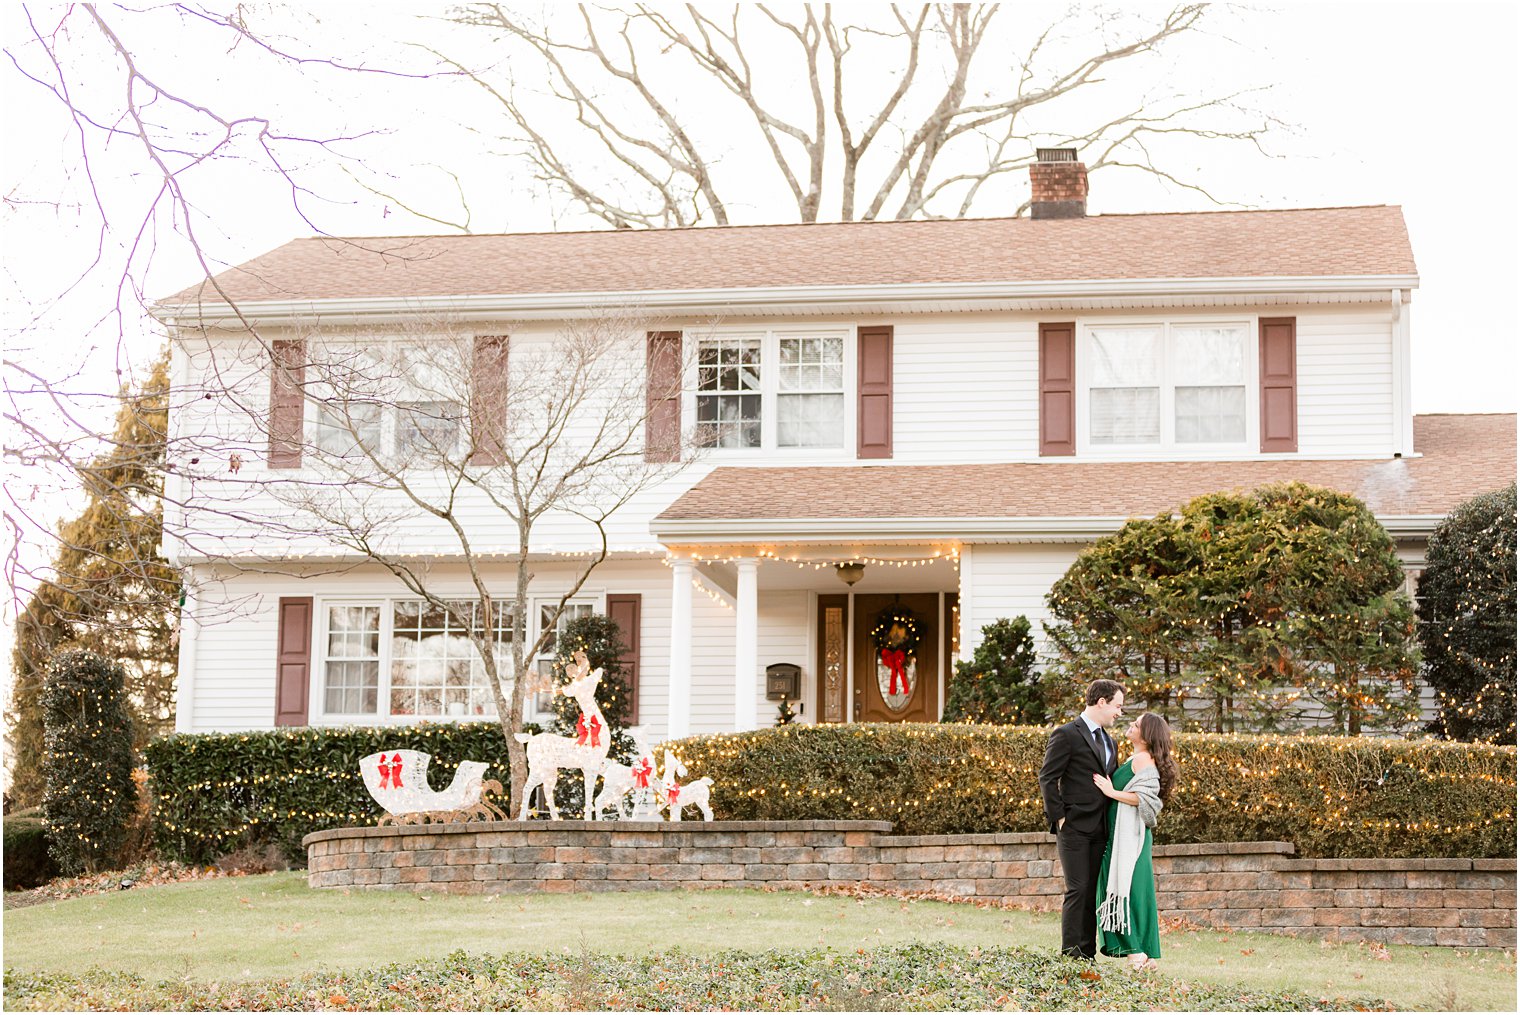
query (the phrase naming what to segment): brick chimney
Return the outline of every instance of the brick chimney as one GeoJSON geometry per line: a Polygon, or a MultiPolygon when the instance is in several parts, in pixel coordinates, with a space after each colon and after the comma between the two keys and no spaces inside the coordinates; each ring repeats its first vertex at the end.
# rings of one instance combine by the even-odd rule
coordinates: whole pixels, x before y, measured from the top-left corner
{"type": "Polygon", "coordinates": [[[1085,217],[1088,191],[1087,168],[1078,159],[1076,149],[1040,148],[1036,150],[1036,161],[1029,166],[1032,190],[1031,215],[1032,219],[1056,219],[1085,217]]]}

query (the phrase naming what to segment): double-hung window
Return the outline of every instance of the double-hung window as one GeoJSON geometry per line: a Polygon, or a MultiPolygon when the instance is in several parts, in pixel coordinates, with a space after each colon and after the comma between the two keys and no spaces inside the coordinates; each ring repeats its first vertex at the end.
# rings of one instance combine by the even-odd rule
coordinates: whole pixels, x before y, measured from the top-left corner
{"type": "Polygon", "coordinates": [[[558,618],[558,622],[554,623],[554,611],[559,600],[538,600],[538,631],[550,631],[534,660],[534,668],[538,674],[538,685],[533,700],[533,711],[541,718],[552,717],[554,713],[553,702],[553,667],[558,649],[559,637],[571,621],[590,615],[594,612],[594,603],[584,600],[572,600],[566,603],[558,618]]]}
{"type": "Polygon", "coordinates": [[[846,330],[825,328],[713,334],[697,337],[694,395],[699,444],[716,449],[843,449],[849,437],[849,418],[845,410],[849,380],[846,330]]]}
{"type": "Polygon", "coordinates": [[[1080,377],[1084,377],[1086,445],[1097,451],[1130,447],[1233,450],[1247,447],[1254,421],[1247,395],[1253,382],[1249,324],[1244,322],[1209,323],[1163,322],[1136,324],[1092,324],[1086,328],[1080,377]]]}

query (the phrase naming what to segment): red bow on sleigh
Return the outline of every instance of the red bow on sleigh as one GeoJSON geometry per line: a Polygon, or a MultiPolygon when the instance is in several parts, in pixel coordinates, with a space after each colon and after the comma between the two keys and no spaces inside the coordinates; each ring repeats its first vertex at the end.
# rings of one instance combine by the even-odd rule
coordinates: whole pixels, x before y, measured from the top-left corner
{"type": "Polygon", "coordinates": [[[631,770],[637,788],[648,788],[650,784],[650,777],[654,769],[648,758],[641,758],[636,766],[631,770]]]}
{"type": "Polygon", "coordinates": [[[402,779],[402,761],[398,753],[394,755],[392,761],[388,762],[382,754],[377,767],[381,777],[380,788],[385,789],[390,788],[399,789],[403,788],[402,779]]]}
{"type": "Polygon", "coordinates": [[[592,716],[588,719],[583,713],[578,719],[577,728],[577,744],[583,746],[589,745],[593,747],[601,746],[599,737],[602,729],[602,724],[596,716],[592,716]]]}
{"type": "Polygon", "coordinates": [[[906,677],[905,665],[907,658],[906,652],[901,649],[883,649],[880,653],[881,663],[889,668],[891,674],[888,694],[908,693],[909,689],[906,677]],[[899,689],[899,680],[901,680],[901,693],[899,689]]]}

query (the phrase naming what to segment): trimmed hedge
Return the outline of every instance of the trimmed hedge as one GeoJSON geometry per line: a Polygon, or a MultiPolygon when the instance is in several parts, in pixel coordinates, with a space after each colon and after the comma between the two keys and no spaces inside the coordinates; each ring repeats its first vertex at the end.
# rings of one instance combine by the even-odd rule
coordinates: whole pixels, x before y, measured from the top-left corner
{"type": "MultiPolygon", "coordinates": [[[[1443,742],[1309,736],[1176,734],[1182,780],[1157,829],[1159,843],[1287,840],[1307,857],[1515,857],[1516,748],[1443,742]]],[[[695,737],[670,744],[688,765],[690,779],[711,775],[716,818],[745,820],[891,819],[903,835],[1045,830],[1037,777],[1049,731],[1043,728],[950,724],[859,724],[818,726],[794,725],[745,733],[695,737]]],[[[240,734],[175,735],[151,743],[146,752],[156,799],[157,844],[164,857],[202,863],[246,844],[274,843],[300,864],[300,839],[313,830],[375,822],[381,812],[361,783],[357,761],[372,752],[405,746],[432,754],[430,781],[441,790],[462,759],[493,762],[485,777],[506,783],[506,749],[498,723],[389,727],[307,728],[240,734]]]]}
{"type": "Polygon", "coordinates": [[[359,770],[359,759],[383,749],[410,748],[430,754],[429,780],[434,789],[445,789],[463,759],[492,762],[484,777],[508,785],[507,750],[500,725],[495,722],[422,724],[394,727],[289,728],[273,731],[229,734],[178,734],[149,743],[145,755],[155,796],[156,844],[164,858],[203,863],[246,845],[273,843],[296,863],[305,865],[301,839],[312,831],[348,825],[373,825],[383,812],[365,788],[359,770]]]}
{"type": "MultiPolygon", "coordinates": [[[[1290,840],[1305,857],[1515,857],[1516,836],[1516,749],[1511,747],[1348,737],[1174,734],[1182,781],[1159,821],[1157,843],[1290,840]]],[[[1046,830],[1037,779],[1049,733],[1047,728],[937,724],[856,724],[786,727],[743,733],[688,738],[673,745],[694,778],[711,776],[716,817],[737,820],[860,819],[892,820],[902,835],[1046,830]]]]}
{"type": "Polygon", "coordinates": [[[6,892],[34,888],[59,876],[58,865],[49,852],[48,837],[40,807],[5,815],[3,822],[3,840],[4,860],[3,885],[6,892]]]}

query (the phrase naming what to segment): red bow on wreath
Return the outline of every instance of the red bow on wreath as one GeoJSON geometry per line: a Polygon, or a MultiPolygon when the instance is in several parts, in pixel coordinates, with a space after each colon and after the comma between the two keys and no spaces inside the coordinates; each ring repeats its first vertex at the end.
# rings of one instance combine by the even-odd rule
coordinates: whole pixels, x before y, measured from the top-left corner
{"type": "Polygon", "coordinates": [[[905,666],[907,658],[906,652],[901,649],[884,649],[880,653],[881,663],[889,668],[891,675],[889,690],[888,694],[908,693],[909,689],[906,674],[905,666]],[[899,680],[903,689],[899,692],[899,680]]]}
{"type": "Polygon", "coordinates": [[[591,716],[588,723],[587,716],[583,714],[578,718],[577,729],[577,744],[583,746],[587,745],[589,737],[589,745],[593,747],[601,747],[599,738],[602,725],[599,719],[595,716],[591,716]]]}
{"type": "Polygon", "coordinates": [[[653,766],[648,758],[640,758],[638,764],[632,769],[632,773],[637,788],[648,788],[650,784],[650,777],[653,771],[653,766]]]}
{"type": "Polygon", "coordinates": [[[392,762],[387,762],[383,753],[377,767],[381,778],[380,789],[392,788],[397,789],[403,788],[402,779],[402,763],[399,754],[394,754],[392,762]]]}

